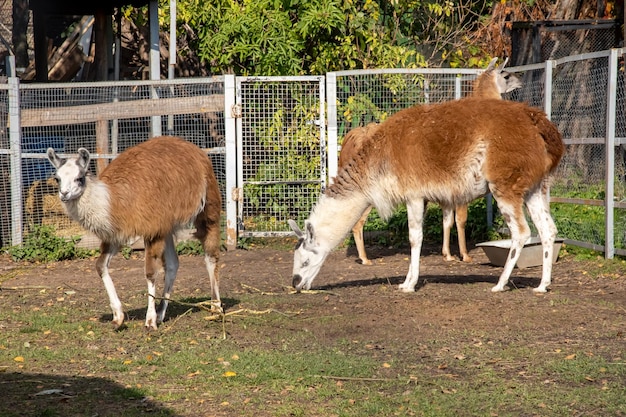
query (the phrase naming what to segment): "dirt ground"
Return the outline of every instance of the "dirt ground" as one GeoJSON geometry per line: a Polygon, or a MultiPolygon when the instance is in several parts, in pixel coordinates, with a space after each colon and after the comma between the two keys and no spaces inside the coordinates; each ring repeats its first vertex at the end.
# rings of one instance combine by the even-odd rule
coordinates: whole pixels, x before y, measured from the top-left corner
{"type": "MultiPolygon", "coordinates": [[[[241,347],[280,343],[280,333],[307,331],[314,337],[331,345],[339,340],[361,341],[372,354],[409,361],[419,360],[437,362],[451,360],[469,344],[520,344],[546,352],[559,352],[564,349],[606,356],[608,360],[622,362],[626,356],[626,278],[626,266],[611,273],[597,274],[604,260],[576,261],[572,255],[562,256],[554,266],[552,284],[547,294],[537,295],[532,290],[540,282],[541,268],[514,269],[508,291],[493,294],[491,290],[503,268],[490,265],[481,248],[471,249],[474,263],[445,262],[439,253],[440,246],[426,246],[422,252],[420,281],[415,293],[401,293],[396,286],[404,280],[409,260],[409,249],[367,248],[374,265],[365,266],[358,263],[354,247],[342,248],[331,253],[313,284],[314,293],[294,294],[291,287],[293,252],[287,249],[259,248],[223,252],[219,263],[222,295],[228,310],[247,308],[244,294],[272,293],[263,307],[280,311],[300,311],[288,328],[272,329],[268,326],[229,326],[229,334],[241,347]],[[443,348],[432,341],[447,340],[443,348]],[[333,316],[333,321],[315,319],[333,316]]],[[[101,316],[99,325],[106,326],[111,317],[105,290],[97,275],[93,259],[38,265],[14,264],[5,260],[0,266],[0,274],[5,277],[0,294],[0,309],[16,305],[20,288],[44,288],[71,290],[101,316]]],[[[142,252],[137,252],[129,261],[118,255],[112,262],[112,275],[125,308],[128,323],[143,323],[145,316],[145,300],[143,296],[129,300],[129,294],[145,294],[142,252]]],[[[182,256],[173,299],[207,297],[210,291],[202,256],[182,256]]],[[[172,320],[177,314],[176,308],[170,308],[167,319],[172,320]]],[[[28,299],[18,301],[28,310],[28,299]]],[[[518,373],[517,364],[509,372],[518,373]]],[[[214,332],[219,336],[218,325],[214,332]]]]}
{"type": "MultiPolygon", "coordinates": [[[[329,307],[346,319],[336,331],[351,333],[357,338],[365,331],[368,339],[382,343],[386,340],[404,338],[414,343],[417,331],[426,339],[449,326],[457,326],[477,332],[500,327],[511,329],[540,331],[551,335],[574,340],[581,334],[610,326],[616,337],[623,340],[626,309],[626,265],[622,271],[598,277],[592,269],[598,269],[604,260],[578,262],[571,256],[561,256],[553,269],[552,284],[548,293],[540,295],[531,292],[540,282],[541,267],[514,269],[508,291],[493,294],[490,290],[497,281],[502,268],[490,264],[480,248],[471,249],[472,263],[445,262],[439,254],[439,246],[424,246],[422,253],[420,279],[415,293],[402,293],[397,288],[406,275],[410,255],[408,248],[367,248],[374,265],[366,266],[360,264],[353,247],[338,249],[331,253],[313,284],[313,289],[326,290],[318,294],[292,294],[291,277],[293,254],[291,250],[260,248],[223,252],[219,263],[221,293],[227,308],[236,308],[238,294],[251,292],[284,293],[281,306],[268,305],[268,308],[306,308],[306,315],[312,317],[328,314],[329,307]],[[617,306],[618,317],[610,306],[617,306]]],[[[104,320],[111,319],[107,296],[95,269],[95,260],[90,259],[29,266],[7,263],[0,267],[0,272],[6,273],[16,267],[21,272],[10,280],[2,283],[3,287],[27,287],[70,288],[90,299],[99,300],[104,320]]],[[[174,290],[174,299],[210,293],[203,256],[183,256],[174,290]]],[[[111,263],[113,279],[123,303],[129,301],[124,297],[130,292],[145,291],[142,252],[136,253],[129,261],[118,255],[111,263]]],[[[142,308],[127,319],[144,321],[142,308]]],[[[316,322],[310,321],[307,325],[314,327],[316,322]]],[[[159,282],[157,293],[163,288],[159,282]]]]}

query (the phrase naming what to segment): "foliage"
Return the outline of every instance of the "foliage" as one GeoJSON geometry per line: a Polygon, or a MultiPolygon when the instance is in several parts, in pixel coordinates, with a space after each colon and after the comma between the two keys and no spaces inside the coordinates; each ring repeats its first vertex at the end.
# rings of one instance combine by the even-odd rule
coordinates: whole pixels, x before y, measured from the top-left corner
{"type": "Polygon", "coordinates": [[[182,255],[199,255],[204,254],[204,250],[200,241],[196,239],[189,239],[191,240],[180,241],[176,246],[177,254],[182,255]]]}
{"type": "MultiPolygon", "coordinates": [[[[313,1],[291,0],[245,0],[206,2],[195,0],[184,0],[177,3],[177,27],[181,28],[179,35],[188,37],[191,46],[212,74],[235,73],[241,75],[279,75],[318,74],[337,70],[371,68],[421,67],[431,63],[447,62],[453,66],[467,65],[480,66],[487,57],[483,51],[473,45],[466,33],[480,26],[482,17],[489,14],[491,3],[471,0],[463,2],[448,2],[404,0],[395,2],[338,0],[317,0],[313,1]]],[[[168,31],[169,2],[161,0],[161,26],[168,31]]],[[[125,12],[130,19],[146,20],[132,13],[125,12]]]]}
{"type": "MultiPolygon", "coordinates": [[[[385,233],[378,233],[374,239],[377,244],[388,246],[397,246],[406,245],[408,241],[408,224],[406,206],[401,204],[395,211],[388,221],[381,220],[375,209],[373,209],[364,227],[364,231],[376,231],[385,233]]],[[[496,217],[493,228],[489,228],[487,222],[487,210],[486,199],[477,199],[468,206],[468,219],[466,225],[466,235],[469,240],[476,241],[491,240],[498,237],[497,231],[502,221],[501,217],[496,217]]],[[[436,242],[441,243],[443,235],[443,217],[441,208],[436,204],[428,204],[425,214],[423,227],[424,241],[436,242]]],[[[451,236],[456,236],[456,227],[451,230],[451,236]]]]}
{"type": "Polygon", "coordinates": [[[79,237],[74,237],[68,240],[56,235],[55,230],[52,226],[40,225],[31,225],[31,231],[25,238],[22,244],[3,249],[16,261],[41,262],[49,262],[89,257],[93,255],[93,251],[78,248],[76,245],[80,239],[79,237]]]}

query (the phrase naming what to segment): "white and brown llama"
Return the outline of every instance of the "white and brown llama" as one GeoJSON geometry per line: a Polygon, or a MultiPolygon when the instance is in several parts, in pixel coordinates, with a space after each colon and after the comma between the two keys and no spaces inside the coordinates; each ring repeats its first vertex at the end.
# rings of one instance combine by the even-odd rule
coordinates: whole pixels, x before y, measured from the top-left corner
{"type": "Polygon", "coordinates": [[[339,244],[370,204],[375,206],[382,218],[388,217],[399,203],[406,203],[411,247],[410,266],[405,281],[399,286],[402,291],[413,292],[418,281],[425,201],[431,201],[451,207],[467,204],[491,191],[511,232],[512,243],[508,258],[498,282],[491,291],[503,291],[530,233],[523,209],[525,205],[540,235],[543,251],[542,281],[534,291],[545,292],[550,284],[556,227],[550,213],[549,202],[549,181],[565,150],[560,133],[541,110],[516,102],[472,97],[440,104],[416,106],[398,112],[379,125],[365,140],[357,153],[339,171],[334,182],[319,199],[305,223],[303,232],[293,220],[288,222],[300,240],[295,248],[292,283],[296,290],[309,289],[330,251],[339,244]]]}
{"type": "MultiPolygon", "coordinates": [[[[474,81],[472,97],[501,99],[503,94],[510,92],[522,87],[522,83],[518,76],[503,69],[509,58],[505,59],[501,65],[496,67],[497,58],[493,58],[483,73],[474,81]]],[[[445,260],[452,261],[456,259],[451,253],[450,246],[450,237],[452,226],[456,222],[459,250],[463,262],[473,262],[468,252],[465,234],[465,226],[467,221],[468,205],[464,204],[453,208],[442,206],[443,222],[443,238],[442,253],[445,260]]],[[[375,131],[377,124],[371,123],[366,126],[353,129],[347,133],[343,141],[338,163],[339,168],[348,162],[359,149],[364,137],[375,131]]],[[[373,206],[369,206],[354,226],[352,231],[359,258],[364,265],[371,265],[372,261],[368,258],[364,243],[363,229],[373,206]]]]}
{"type": "Polygon", "coordinates": [[[220,231],[221,197],[210,158],[197,146],[180,138],[165,136],[151,139],[128,149],[115,158],[97,178],[89,172],[90,154],[85,148],[79,148],[77,157],[62,160],[52,148],[48,149],[48,158],[56,169],[55,176],[59,186],[58,194],[69,216],[101,239],[101,254],[96,263],[97,272],[102,279],[110,300],[114,323],[119,329],[124,321],[124,313],[109,272],[109,263],[120,247],[136,236],[142,236],[145,244],[145,275],[148,287],[148,303],[145,325],[148,330],[156,329],[158,323],[163,321],[179,265],[174,240],[174,232],[192,221],[196,228],[195,236],[201,241],[205,252],[205,261],[210,280],[211,293],[215,308],[221,308],[217,265],[220,249],[220,231]],[[156,281],[162,272],[160,266],[164,269],[163,299],[155,309],[156,281]]]}

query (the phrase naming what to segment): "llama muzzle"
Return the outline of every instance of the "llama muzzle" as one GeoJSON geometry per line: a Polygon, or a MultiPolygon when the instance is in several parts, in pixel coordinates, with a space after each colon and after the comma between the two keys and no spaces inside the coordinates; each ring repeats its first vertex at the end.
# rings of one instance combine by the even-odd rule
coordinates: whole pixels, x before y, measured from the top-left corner
{"type": "Polygon", "coordinates": [[[297,274],[293,276],[292,286],[295,288],[299,291],[302,287],[302,277],[299,275],[297,274]]]}

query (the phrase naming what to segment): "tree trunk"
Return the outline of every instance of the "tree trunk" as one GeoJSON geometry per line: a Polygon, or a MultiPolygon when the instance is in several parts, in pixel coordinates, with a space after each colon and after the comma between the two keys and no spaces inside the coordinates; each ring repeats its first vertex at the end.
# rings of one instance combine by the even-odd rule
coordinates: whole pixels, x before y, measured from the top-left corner
{"type": "Polygon", "coordinates": [[[584,0],[558,0],[555,5],[554,11],[552,17],[551,15],[552,20],[569,20],[578,19],[579,11],[584,0]]]}
{"type": "Polygon", "coordinates": [[[27,33],[28,25],[30,16],[29,11],[28,0],[13,0],[12,11],[13,26],[12,29],[12,41],[17,67],[28,67],[29,63],[27,33]]]}

